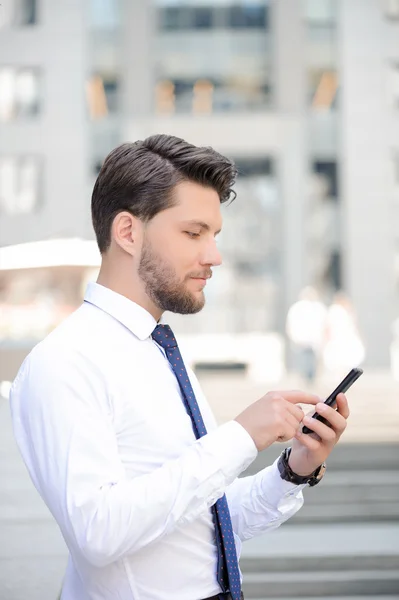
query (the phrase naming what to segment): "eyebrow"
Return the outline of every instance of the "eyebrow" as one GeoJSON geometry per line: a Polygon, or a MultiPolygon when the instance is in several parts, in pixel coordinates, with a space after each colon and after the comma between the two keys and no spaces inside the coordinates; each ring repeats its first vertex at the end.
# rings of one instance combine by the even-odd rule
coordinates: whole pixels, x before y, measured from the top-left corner
{"type": "MultiPolygon", "coordinates": [[[[211,230],[210,226],[206,223],[201,221],[193,220],[185,222],[186,225],[201,227],[200,228],[206,231],[210,231],[211,230]]],[[[214,233],[217,235],[221,232],[221,229],[220,229],[214,233]]]]}

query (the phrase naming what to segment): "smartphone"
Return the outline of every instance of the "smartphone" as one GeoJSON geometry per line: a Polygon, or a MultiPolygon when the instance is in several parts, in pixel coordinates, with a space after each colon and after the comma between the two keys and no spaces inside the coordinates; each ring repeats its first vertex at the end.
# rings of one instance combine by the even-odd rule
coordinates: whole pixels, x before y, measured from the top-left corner
{"type": "MultiPolygon", "coordinates": [[[[341,393],[345,393],[353,384],[363,373],[363,370],[359,368],[353,368],[332,393],[328,397],[323,404],[333,407],[336,405],[336,400],[337,396],[341,393]]],[[[326,424],[328,424],[327,420],[316,412],[311,416],[314,418],[326,424]]],[[[304,426],[302,430],[304,434],[314,433],[309,427],[304,426]]]]}

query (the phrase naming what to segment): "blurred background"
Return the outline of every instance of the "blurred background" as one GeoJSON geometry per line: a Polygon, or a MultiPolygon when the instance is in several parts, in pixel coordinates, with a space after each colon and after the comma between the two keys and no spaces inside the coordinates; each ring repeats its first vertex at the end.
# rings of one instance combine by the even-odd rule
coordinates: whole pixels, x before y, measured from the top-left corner
{"type": "MultiPolygon", "coordinates": [[[[353,365],[361,364],[366,372],[347,395],[353,412],[347,432],[331,458],[327,477],[317,488],[305,491],[305,507],[282,529],[244,545],[242,564],[247,598],[399,598],[399,0],[15,0],[1,0],[0,11],[0,600],[55,599],[60,588],[66,556],[64,543],[28,479],[13,441],[7,399],[11,382],[28,351],[81,303],[87,282],[96,278],[100,261],[90,221],[90,195],[105,155],[118,144],[158,133],[174,134],[198,145],[209,145],[237,162],[237,201],[223,208],[224,226],[219,240],[224,263],[207,286],[207,307],[195,317],[168,316],[192,367],[196,371],[221,424],[272,388],[303,387],[326,396],[353,365]]],[[[259,456],[246,475],[270,463],[283,449],[278,445],[259,456]]]]}

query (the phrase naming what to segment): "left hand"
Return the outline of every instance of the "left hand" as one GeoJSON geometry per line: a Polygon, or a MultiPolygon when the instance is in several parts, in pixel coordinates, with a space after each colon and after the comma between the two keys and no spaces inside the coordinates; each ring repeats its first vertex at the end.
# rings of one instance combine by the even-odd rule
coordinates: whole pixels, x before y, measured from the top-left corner
{"type": "Polygon", "coordinates": [[[318,420],[311,417],[314,411],[303,419],[303,424],[314,432],[310,434],[302,434],[301,429],[297,434],[293,440],[292,447],[288,463],[293,472],[301,476],[307,476],[314,472],[327,458],[345,430],[347,425],[347,419],[350,413],[347,400],[344,394],[337,395],[337,402],[336,409],[320,403],[315,406],[316,411],[329,422],[330,426],[327,425],[318,420]]]}

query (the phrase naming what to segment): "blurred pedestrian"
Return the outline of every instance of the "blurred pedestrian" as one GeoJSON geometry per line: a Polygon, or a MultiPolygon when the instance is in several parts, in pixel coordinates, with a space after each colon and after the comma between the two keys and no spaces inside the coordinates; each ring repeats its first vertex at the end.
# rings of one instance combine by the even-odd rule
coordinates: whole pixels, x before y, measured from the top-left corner
{"type": "Polygon", "coordinates": [[[106,159],[93,189],[92,219],[102,259],[98,282],[89,284],[83,305],[33,350],[23,364],[12,387],[10,400],[15,437],[34,483],[58,523],[70,553],[61,599],[67,600],[197,600],[211,598],[238,600],[241,596],[241,577],[238,561],[242,541],[278,527],[303,505],[302,486],[317,484],[324,472],[324,463],[345,428],[349,409],[344,395],[338,399],[338,412],[328,407],[323,413],[332,428],[314,419],[304,420],[318,436],[300,434],[304,413],[298,404],[311,404],[322,410],[317,396],[299,391],[269,392],[233,420],[218,427],[193,371],[185,367],[175,336],[163,317],[165,310],[188,315],[203,309],[205,283],[221,260],[215,239],[222,225],[220,205],[231,197],[235,174],[233,163],[210,148],[199,148],[173,137],[161,135],[116,148],[106,159]],[[251,477],[237,479],[261,451],[275,442],[293,439],[292,444],[272,466],[251,477]]]}
{"type": "Polygon", "coordinates": [[[286,332],[291,344],[294,367],[301,375],[307,383],[312,383],[316,375],[325,335],[327,308],[320,299],[317,290],[311,286],[307,286],[301,291],[298,301],[291,306],[287,314],[286,325],[286,332]]]}
{"type": "Polygon", "coordinates": [[[323,352],[323,360],[325,368],[330,372],[335,373],[340,373],[362,363],[365,357],[365,348],[358,329],[356,315],[351,302],[348,296],[344,291],[340,290],[335,293],[333,300],[328,309],[326,323],[326,342],[323,352]]]}

